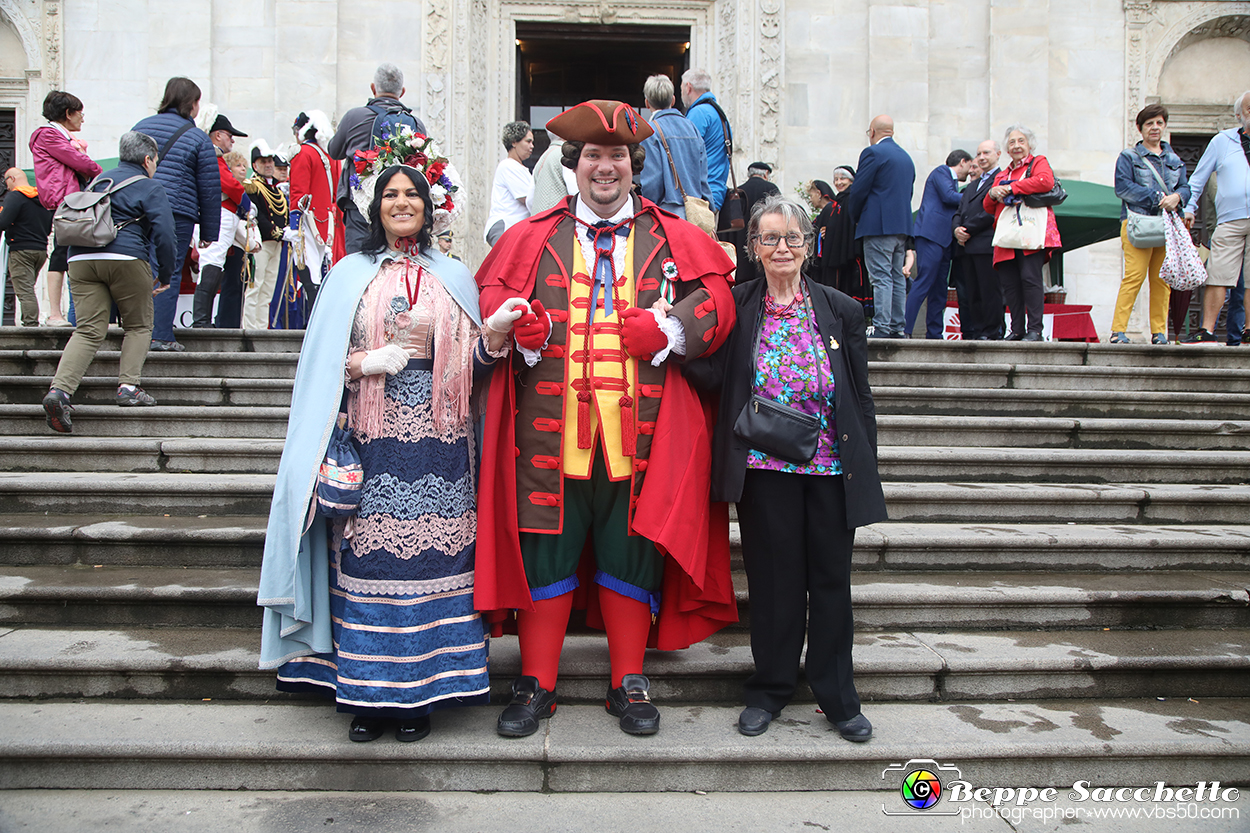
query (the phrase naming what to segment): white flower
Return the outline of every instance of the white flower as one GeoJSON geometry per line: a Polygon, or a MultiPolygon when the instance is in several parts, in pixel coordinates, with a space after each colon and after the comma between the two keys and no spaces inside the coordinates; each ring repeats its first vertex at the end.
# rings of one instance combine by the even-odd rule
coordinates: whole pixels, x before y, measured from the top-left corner
{"type": "Polygon", "coordinates": [[[446,190],[443,186],[435,184],[430,186],[430,196],[432,203],[436,206],[441,206],[444,202],[446,198],[446,190]]]}

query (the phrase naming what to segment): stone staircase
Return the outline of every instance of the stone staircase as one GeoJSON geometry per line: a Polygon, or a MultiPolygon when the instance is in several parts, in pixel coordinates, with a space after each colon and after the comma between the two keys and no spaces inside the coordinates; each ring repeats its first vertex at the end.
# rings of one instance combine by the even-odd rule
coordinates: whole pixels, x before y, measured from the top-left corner
{"type": "MultiPolygon", "coordinates": [[[[51,434],[39,406],[69,331],[0,329],[0,788],[656,791],[889,789],[883,769],[918,757],[956,764],[973,784],[1044,786],[1089,779],[1100,785],[1250,781],[1250,348],[874,341],[869,368],[879,411],[880,459],[891,520],[860,531],[855,547],[856,677],[877,737],[860,746],[838,740],[805,692],[760,739],[735,733],[741,685],[751,666],[746,627],[751,610],[741,569],[735,574],[742,622],[685,652],[649,654],[646,669],[666,718],[657,737],[628,738],[602,710],[608,667],[603,638],[575,628],[562,661],[560,714],[532,738],[508,742],[494,735],[495,707],[439,712],[432,737],[418,744],[349,744],[346,718],[321,702],[276,693],[272,673],[257,670],[260,613],[255,601],[267,508],[280,452],[300,333],[217,331],[180,333],[188,353],[150,355],[143,382],[160,406],[119,410],[112,402],[120,336],[113,332],[77,395],[73,436],[51,434]]],[[[499,696],[519,669],[515,638],[492,642],[492,677],[499,696]]]]}

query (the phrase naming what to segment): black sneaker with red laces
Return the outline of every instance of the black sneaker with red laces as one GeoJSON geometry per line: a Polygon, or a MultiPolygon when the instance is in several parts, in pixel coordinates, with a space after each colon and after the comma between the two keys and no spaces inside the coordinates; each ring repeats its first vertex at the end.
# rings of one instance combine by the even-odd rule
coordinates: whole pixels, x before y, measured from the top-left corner
{"type": "Polygon", "coordinates": [[[69,402],[69,395],[63,391],[53,388],[45,395],[42,401],[42,405],[45,411],[47,425],[56,432],[68,434],[72,432],[72,421],[71,414],[73,409],[69,402]]]}

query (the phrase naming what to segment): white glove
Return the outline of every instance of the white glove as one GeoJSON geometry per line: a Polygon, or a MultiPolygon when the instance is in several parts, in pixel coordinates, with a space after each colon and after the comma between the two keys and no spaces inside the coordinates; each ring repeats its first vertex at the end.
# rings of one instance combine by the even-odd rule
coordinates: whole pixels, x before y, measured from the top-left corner
{"type": "Polygon", "coordinates": [[[294,244],[299,241],[300,236],[298,231],[287,227],[283,232],[282,241],[294,244]]]}
{"type": "Polygon", "coordinates": [[[388,374],[392,375],[404,369],[408,364],[410,357],[407,351],[395,344],[388,344],[377,349],[366,352],[361,364],[361,370],[364,375],[388,374]]]}
{"type": "Polygon", "coordinates": [[[508,333],[517,319],[530,310],[529,304],[524,298],[514,297],[506,300],[485,322],[485,326],[492,331],[498,333],[508,333]]]}

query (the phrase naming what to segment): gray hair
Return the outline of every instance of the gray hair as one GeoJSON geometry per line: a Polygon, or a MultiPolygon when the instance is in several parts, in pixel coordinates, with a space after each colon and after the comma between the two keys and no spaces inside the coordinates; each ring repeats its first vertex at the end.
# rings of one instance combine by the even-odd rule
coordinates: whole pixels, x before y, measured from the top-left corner
{"type": "Polygon", "coordinates": [[[376,69],[373,80],[373,84],[377,95],[386,94],[398,97],[404,89],[404,74],[396,65],[389,63],[382,63],[376,69]]]}
{"type": "Polygon", "coordinates": [[[782,194],[773,194],[758,202],[753,207],[748,227],[748,240],[752,243],[748,247],[748,253],[752,260],[759,260],[754,251],[753,241],[759,236],[759,228],[763,217],[769,215],[777,215],[782,217],[787,227],[794,221],[803,235],[806,247],[810,248],[815,236],[815,229],[807,209],[791,198],[782,194]]]}
{"type": "Polygon", "coordinates": [[[156,141],[146,134],[135,131],[129,131],[122,135],[119,141],[119,155],[120,161],[142,165],[146,157],[150,157],[156,161],[158,156],[158,147],[156,141]]]}
{"type": "Polygon", "coordinates": [[[1249,90],[1242,93],[1235,101],[1233,107],[1235,115],[1240,118],[1242,114],[1242,106],[1247,98],[1250,97],[1250,90],[1249,90]]]}
{"type": "Polygon", "coordinates": [[[753,164],[748,166],[747,171],[749,175],[762,174],[768,175],[766,174],[772,173],[768,167],[753,164]]]}
{"type": "Polygon", "coordinates": [[[1004,132],[1004,144],[1012,132],[1021,132],[1025,137],[1030,153],[1036,150],[1038,145],[1036,136],[1032,130],[1022,124],[1013,124],[1008,126],[1004,132]]]}
{"type": "Polygon", "coordinates": [[[842,178],[848,179],[853,182],[855,178],[854,174],[846,167],[839,167],[834,169],[832,176],[833,179],[842,178]]]}
{"type": "Polygon", "coordinates": [[[712,81],[711,76],[705,69],[699,68],[691,68],[684,72],[681,79],[683,84],[689,84],[694,91],[701,93],[711,91],[712,81]]]}
{"type": "Polygon", "coordinates": [[[648,76],[643,88],[644,96],[649,107],[653,110],[660,110],[668,108],[674,101],[674,87],[670,78],[663,74],[648,76]]]}
{"type": "Polygon", "coordinates": [[[502,140],[503,144],[506,150],[511,150],[513,146],[524,139],[527,134],[531,131],[530,125],[524,121],[516,121],[506,124],[503,129],[502,140]]]}

